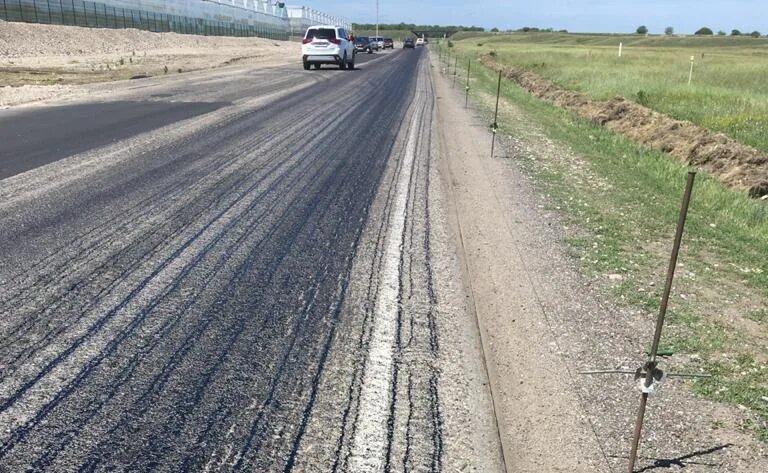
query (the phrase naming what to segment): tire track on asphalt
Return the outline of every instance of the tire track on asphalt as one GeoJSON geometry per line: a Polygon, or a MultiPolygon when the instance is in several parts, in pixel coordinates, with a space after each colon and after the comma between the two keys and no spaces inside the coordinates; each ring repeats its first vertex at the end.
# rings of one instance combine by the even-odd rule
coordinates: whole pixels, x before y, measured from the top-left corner
{"type": "MultiPolygon", "coordinates": [[[[175,146],[187,145],[194,148],[195,144],[201,141],[205,141],[211,136],[217,134],[221,135],[223,129],[230,137],[219,137],[219,142],[234,138],[235,133],[242,133],[242,126],[236,127],[231,125],[243,119],[256,114],[262,114],[270,112],[269,102],[252,109],[248,108],[228,114],[223,121],[202,131],[194,136],[185,136],[176,140],[176,143],[169,145],[162,143],[157,146],[153,152],[162,155],[172,152],[175,146]]],[[[58,257],[61,251],[71,246],[81,243],[84,238],[92,234],[97,234],[105,228],[113,228],[114,223],[125,220],[122,215],[115,215],[112,219],[108,219],[100,226],[90,228],[87,233],[81,234],[52,250],[47,257],[41,259],[28,269],[10,277],[8,282],[15,282],[17,278],[27,277],[31,271],[45,265],[50,259],[58,257]]],[[[142,210],[145,203],[161,201],[158,197],[169,195],[162,190],[155,195],[151,195],[134,206],[142,210]]],[[[270,95],[281,88],[274,85],[269,85],[258,90],[259,95],[270,95]]],[[[208,164],[207,168],[198,172],[203,174],[216,168],[216,165],[226,161],[227,155],[214,162],[208,164]]],[[[289,96],[285,99],[291,101],[286,108],[290,111],[304,99],[289,96]]],[[[185,184],[183,180],[176,179],[174,190],[182,190],[185,184]]],[[[188,122],[201,121],[201,118],[197,117],[186,121],[188,122]]],[[[290,137],[284,128],[277,132],[290,137]]],[[[50,267],[46,267],[43,276],[50,273],[50,267]]],[[[263,122],[270,119],[270,115],[261,118],[263,122]]],[[[295,119],[288,122],[295,129],[295,119]]],[[[271,133],[271,130],[263,128],[265,134],[271,133]]],[[[308,80],[309,85],[317,80],[308,80]]],[[[133,142],[141,137],[132,137],[133,142]]],[[[209,100],[216,100],[217,97],[213,96],[209,100]]],[[[195,99],[201,99],[198,93],[195,99]]],[[[302,117],[299,113],[295,113],[298,117],[302,117]]],[[[130,221],[122,225],[128,226],[130,221]]],[[[29,287],[28,283],[22,287],[29,287]]],[[[294,79],[289,83],[295,83],[294,79]]],[[[266,139],[272,139],[268,135],[266,139]]]]}
{"type": "Polygon", "coordinates": [[[423,96],[412,116],[417,117],[411,124],[406,156],[415,156],[411,161],[404,157],[405,166],[410,166],[409,172],[400,169],[394,206],[388,215],[397,219],[394,224],[390,219],[386,248],[383,252],[386,259],[381,274],[382,285],[389,284],[389,304],[382,304],[380,291],[376,301],[377,312],[373,330],[379,329],[378,353],[374,333],[365,366],[358,411],[367,414],[355,423],[351,458],[348,469],[345,465],[342,471],[394,471],[418,469],[420,465],[430,465],[430,471],[442,471],[443,440],[438,361],[439,343],[434,309],[438,302],[432,280],[430,228],[424,221],[428,214],[431,130],[434,113],[434,96],[430,86],[422,82],[418,92],[423,96]],[[386,307],[386,316],[382,318],[382,307],[386,307]],[[371,397],[366,401],[366,390],[371,397]]]}
{"type": "MultiPolygon", "coordinates": [[[[87,336],[91,335],[96,330],[102,327],[104,323],[127,305],[147,283],[162,271],[199,237],[229,210],[245,195],[254,189],[260,181],[239,194],[240,195],[232,203],[207,222],[205,226],[184,242],[181,247],[172,253],[170,257],[165,258],[149,275],[141,281],[137,288],[130,292],[126,298],[119,304],[108,312],[106,316],[89,329],[85,336],[80,338],[62,354],[58,356],[50,363],[36,376],[31,381],[24,384],[21,389],[9,398],[0,401],[0,413],[6,410],[30,387],[53,369],[55,365],[84,343],[87,336]]],[[[314,137],[316,142],[323,136],[319,131],[314,137]]],[[[0,456],[5,449],[0,445],[0,456]]],[[[258,201],[254,201],[251,208],[255,207],[258,201]]],[[[171,284],[178,284],[177,279],[171,284]]],[[[214,239],[214,243],[219,240],[214,239]]],[[[199,261],[199,257],[194,262],[199,261]]]]}
{"type": "MultiPolygon", "coordinates": [[[[176,369],[176,363],[183,359],[187,352],[193,347],[208,326],[199,327],[185,339],[183,345],[188,349],[181,351],[175,351],[174,356],[163,368],[159,377],[154,380],[150,386],[151,390],[144,393],[136,402],[132,410],[137,409],[139,414],[131,414],[130,417],[140,417],[143,409],[147,409],[149,403],[148,399],[159,395],[163,385],[168,381],[172,370],[176,369]],[[161,385],[159,390],[157,384],[161,385]]],[[[223,362],[225,357],[244,332],[238,330],[228,342],[225,349],[216,357],[216,361],[203,376],[201,385],[192,392],[190,402],[181,401],[178,405],[196,405],[206,387],[223,362]]],[[[225,286],[231,289],[228,292],[220,296],[214,306],[220,305],[231,299],[231,292],[235,290],[234,284],[244,277],[244,273],[251,269],[262,243],[274,234],[285,219],[281,219],[253,249],[248,259],[241,267],[246,268],[236,272],[225,286]]],[[[284,246],[283,254],[279,256],[270,269],[270,274],[267,279],[270,280],[289,248],[292,241],[288,241],[284,246]]],[[[113,431],[108,432],[109,438],[113,437],[119,427],[128,423],[124,420],[120,420],[113,431]]],[[[184,410],[176,411],[178,422],[183,423],[187,414],[184,410]]],[[[111,451],[102,446],[93,450],[111,451]]],[[[244,318],[236,320],[236,326],[244,322],[244,318]]],[[[307,210],[306,214],[311,213],[316,208],[312,207],[307,210]]],[[[249,313],[251,308],[243,312],[243,316],[249,313]]],[[[87,469],[87,464],[80,468],[87,469]]],[[[213,319],[205,319],[207,323],[213,319]]]]}
{"type": "MultiPolygon", "coordinates": [[[[294,143],[306,138],[294,132],[306,126],[306,122],[311,120],[311,117],[306,117],[306,114],[302,114],[299,112],[286,121],[292,125],[283,129],[282,135],[278,133],[276,136],[270,137],[264,137],[261,141],[262,144],[275,139],[283,139],[293,137],[295,138],[294,143]],[[305,119],[301,120],[296,119],[297,116],[305,119]]],[[[34,318],[45,320],[47,324],[48,322],[47,316],[58,308],[56,305],[50,306],[47,312],[37,313],[38,317],[34,318]]],[[[288,110],[291,110],[296,103],[300,103],[303,98],[299,99],[292,97],[288,104],[289,105],[288,110]]],[[[96,268],[95,272],[103,268],[112,268],[112,261],[106,260],[102,266],[96,268]]],[[[233,187],[244,181],[249,175],[241,176],[238,182],[232,184],[233,187]]],[[[9,334],[9,344],[15,340],[11,338],[17,334],[12,330],[9,334]]],[[[241,134],[243,128],[248,128],[244,125],[240,125],[236,131],[241,134]]],[[[32,317],[24,317],[23,322],[29,324],[31,321],[32,317]]],[[[232,139],[232,133],[228,133],[222,140],[227,139],[232,139]]],[[[187,226],[183,226],[177,229],[176,233],[180,233],[187,226]]],[[[114,279],[118,281],[123,275],[119,275],[114,279]]],[[[103,294],[98,294],[95,297],[96,301],[103,294]]],[[[143,235],[140,240],[146,240],[147,236],[143,235]]],[[[67,290],[65,295],[74,292],[71,290],[67,290]]],[[[109,240],[112,236],[110,235],[103,240],[109,240]]],[[[318,131],[314,137],[318,136],[322,133],[318,131]]],[[[147,252],[144,256],[145,258],[151,253],[147,252]]],[[[259,170],[254,170],[249,173],[252,174],[259,170]]],[[[250,143],[246,143],[246,146],[251,147],[250,143]]],[[[174,237],[176,235],[171,233],[170,237],[174,237]]],[[[0,347],[0,354],[2,351],[3,347],[0,347]]],[[[182,182],[181,187],[185,187],[182,182]]],[[[226,157],[226,155],[230,152],[224,153],[226,157]]],[[[222,193],[226,193],[226,189],[222,193]]],[[[93,276],[92,272],[89,276],[93,276]]],[[[32,289],[36,289],[33,285],[32,289]]],[[[181,209],[182,211],[186,209],[181,209]]],[[[163,236],[167,238],[164,234],[163,236]]]]}
{"type": "MultiPolygon", "coordinates": [[[[376,471],[385,463],[387,445],[386,434],[380,427],[387,419],[382,414],[388,411],[389,396],[382,396],[380,392],[389,392],[393,376],[393,345],[397,336],[396,331],[398,312],[397,302],[400,275],[399,270],[402,253],[402,242],[405,225],[405,216],[410,178],[410,170],[415,159],[415,143],[422,115],[420,111],[413,115],[409,129],[403,168],[396,184],[396,192],[384,251],[383,282],[376,301],[376,311],[368,357],[366,363],[360,402],[361,410],[367,413],[366,417],[359,420],[353,443],[353,451],[350,461],[351,469],[359,472],[376,471]]],[[[423,99],[418,92],[414,100],[418,103],[423,99]]]]}
{"type": "MultiPolygon", "coordinates": [[[[304,425],[304,421],[306,421],[309,414],[311,412],[314,395],[315,394],[310,394],[310,402],[302,418],[303,420],[302,425],[304,425]]],[[[293,450],[289,459],[288,465],[284,467],[286,471],[290,470],[295,460],[296,450],[293,450]]],[[[294,444],[294,449],[297,449],[303,434],[302,428],[300,428],[294,444]]],[[[379,115],[379,116],[383,122],[387,123],[393,121],[387,117],[387,111],[379,115]]],[[[387,96],[382,102],[382,106],[385,103],[391,105],[392,103],[387,96]]],[[[316,377],[313,379],[319,380],[320,373],[322,370],[322,366],[321,366],[316,377]]],[[[323,351],[321,358],[324,360],[327,355],[327,351],[323,351]]],[[[312,391],[313,393],[317,390],[317,386],[313,384],[312,391]]],[[[398,110],[399,107],[390,107],[390,110],[398,110]]],[[[329,338],[328,343],[332,340],[329,338]]],[[[289,353],[290,349],[286,352],[289,353]]],[[[376,108],[375,106],[370,108],[376,108]]],[[[327,348],[330,345],[326,345],[327,348]]]]}
{"type": "MultiPolygon", "coordinates": [[[[196,212],[183,207],[176,211],[175,215],[167,217],[170,223],[156,227],[154,232],[150,232],[133,238],[131,244],[94,269],[90,274],[92,280],[95,277],[101,279],[99,275],[103,269],[112,272],[115,265],[115,259],[119,258],[123,253],[127,254],[133,264],[124,272],[115,276],[112,280],[114,284],[109,285],[99,293],[91,296],[93,301],[91,306],[95,305],[102,296],[112,288],[133,269],[137,268],[144,261],[158,248],[163,241],[174,238],[195,222],[191,217],[186,223],[180,226],[174,226],[177,220],[176,215],[186,215],[195,216],[196,212]],[[158,243],[138,258],[130,251],[133,245],[140,245],[147,242],[153,235],[158,235],[158,243]],[[166,227],[170,227],[170,233],[161,233],[166,227]]],[[[244,174],[238,173],[239,164],[233,164],[232,175],[238,176],[237,180],[230,184],[218,181],[210,185],[221,188],[213,204],[206,200],[197,199],[192,201],[198,211],[208,206],[217,204],[221,198],[230,193],[232,188],[236,188],[252,175],[277,162],[277,158],[273,158],[262,167],[253,169],[244,174]]],[[[45,320],[46,324],[50,324],[49,316],[59,309],[59,302],[66,297],[78,298],[77,287],[70,287],[68,291],[57,300],[53,301],[47,309],[36,313],[37,317],[28,316],[23,319],[25,325],[32,325],[33,321],[45,320]]],[[[0,346],[0,356],[7,358],[8,354],[4,352],[6,346],[12,345],[21,337],[26,337],[26,331],[19,336],[17,330],[10,330],[7,343],[0,346]]],[[[254,145],[247,142],[242,148],[253,149],[254,145]]],[[[262,146],[269,138],[263,138],[256,146],[262,146]]],[[[49,338],[45,338],[38,343],[45,343],[49,338]]],[[[31,330],[33,326],[24,328],[31,330]]],[[[298,143],[297,138],[292,144],[298,143]]],[[[8,313],[14,313],[12,308],[8,313]]],[[[17,360],[13,359],[11,365],[17,360]]],[[[112,233],[108,238],[102,239],[112,238],[112,233]]],[[[275,171],[273,167],[270,172],[275,171]]],[[[89,308],[85,307],[83,312],[89,308]]]]}
{"type": "MultiPolygon", "coordinates": [[[[205,226],[194,234],[192,241],[188,240],[184,241],[181,246],[177,247],[171,256],[171,261],[174,257],[179,258],[188,249],[194,249],[191,252],[192,260],[178,267],[173,267],[174,271],[179,270],[176,276],[172,277],[163,283],[164,287],[162,291],[156,295],[150,297],[149,301],[142,301],[141,305],[136,307],[139,311],[130,323],[121,330],[117,332],[115,337],[112,338],[101,352],[94,357],[89,358],[88,362],[76,377],[69,383],[65,385],[63,389],[58,392],[54,398],[58,403],[54,405],[49,404],[35,414],[36,426],[28,425],[26,427],[36,427],[43,419],[48,417],[58,406],[60,402],[62,402],[78,389],[82,391],[83,383],[91,383],[92,375],[97,369],[102,371],[101,363],[108,358],[113,358],[118,349],[122,349],[123,342],[134,336],[139,329],[144,330],[145,320],[153,314],[157,308],[159,311],[161,302],[166,305],[165,300],[173,294],[174,299],[180,297],[182,293],[181,289],[194,271],[196,275],[204,265],[211,265],[203,262],[218,258],[218,262],[223,262],[227,257],[227,248],[235,249],[242,245],[245,241],[241,240],[230,241],[226,247],[225,243],[226,239],[236,238],[236,234],[239,230],[242,237],[245,228],[252,228],[252,224],[258,224],[259,218],[251,214],[256,207],[264,203],[255,198],[251,198],[248,205],[240,204],[244,196],[240,195],[232,205],[222,212],[214,215],[213,219],[209,221],[208,225],[219,224],[227,211],[233,211],[226,215],[224,227],[217,227],[214,232],[210,226],[205,226]],[[210,227],[211,231],[203,235],[210,227]],[[233,207],[238,204],[237,210],[233,207]],[[194,241],[201,239],[205,241],[194,241]]],[[[333,339],[333,324],[331,324],[327,330],[323,332],[324,338],[316,339],[314,334],[302,332],[300,336],[310,336],[309,340],[314,340],[315,348],[313,354],[315,360],[308,365],[306,363],[302,365],[288,359],[292,350],[287,350],[284,354],[282,359],[286,364],[282,366],[289,371],[280,371],[276,372],[272,382],[275,383],[279,382],[284,383],[293,378],[290,376],[295,371],[301,377],[308,376],[308,392],[305,388],[305,399],[306,403],[295,408],[300,412],[304,412],[301,417],[305,422],[312,412],[313,399],[317,388],[317,384],[320,374],[323,370],[325,359],[330,349],[330,344],[333,339]]],[[[349,228],[357,230],[359,236],[360,226],[360,222],[365,220],[355,219],[346,214],[345,210],[353,200],[360,197],[356,193],[348,190],[348,201],[345,202],[328,198],[327,203],[339,216],[346,216],[347,220],[341,219],[349,228]],[[337,209],[336,203],[341,203],[337,209]]],[[[216,314],[211,314],[210,323],[206,325],[206,319],[197,319],[203,325],[197,326],[195,331],[187,333],[187,337],[193,338],[182,338],[186,343],[182,347],[190,347],[189,350],[195,349],[203,338],[201,338],[204,333],[210,333],[208,329],[219,323],[216,319],[216,314]]],[[[178,363],[187,360],[189,352],[185,351],[179,352],[165,352],[172,356],[166,365],[160,371],[161,377],[158,381],[168,383],[166,375],[178,371],[178,363]],[[174,359],[172,355],[179,353],[174,359]]],[[[129,381],[133,372],[132,370],[138,368],[142,363],[137,356],[128,360],[127,365],[130,370],[116,373],[111,379],[129,381]]],[[[152,328],[153,331],[142,336],[150,337],[154,335],[161,335],[155,340],[162,340],[164,336],[171,333],[182,326],[168,322],[168,324],[159,326],[160,331],[155,330],[159,327],[152,328]],[[165,333],[166,329],[171,331],[165,333]]],[[[375,179],[371,183],[371,177],[369,176],[363,179],[358,178],[355,183],[358,188],[361,187],[367,190],[370,197],[379,181],[375,179]],[[365,188],[366,185],[370,187],[365,188]]],[[[338,307],[339,302],[338,286],[334,292],[324,291],[324,307],[333,307],[334,303],[338,307]],[[327,306],[330,302],[331,306],[327,306]]],[[[349,271],[348,266],[351,266],[351,256],[354,252],[355,243],[346,250],[349,256],[347,260],[342,259],[337,265],[348,268],[338,273],[337,269],[334,274],[344,274],[349,271]]],[[[255,449],[249,447],[246,442],[243,452],[248,452],[240,458],[248,458],[247,460],[243,460],[243,464],[252,464],[257,459],[252,456],[257,453],[255,449]]],[[[150,279],[153,279],[166,269],[172,268],[170,262],[166,259],[150,273],[150,279]]],[[[189,405],[193,408],[199,404],[201,398],[205,395],[206,388],[191,393],[191,402],[189,405]]],[[[139,355],[143,355],[151,353],[162,348],[167,350],[169,347],[158,341],[157,344],[150,344],[148,352],[133,352],[139,355]]],[[[39,457],[38,465],[43,467],[51,464],[56,459],[57,454],[39,457]]],[[[294,446],[292,451],[296,452],[296,447],[301,441],[301,433],[299,428],[298,435],[292,437],[292,440],[287,440],[285,444],[294,446]]],[[[330,281],[340,281],[335,278],[331,278],[329,274],[327,279],[318,282],[314,290],[318,291],[323,282],[327,283],[323,287],[327,286],[330,281]]],[[[121,304],[125,303],[125,307],[135,299],[138,294],[131,291],[128,297],[121,302],[121,304]]],[[[368,164],[362,162],[357,164],[357,168],[361,175],[365,176],[369,170],[364,167],[368,164]]],[[[50,375],[55,367],[45,368],[37,380],[50,375]],[[49,372],[45,372],[47,368],[49,372]]],[[[379,98],[383,101],[390,100],[398,94],[379,94],[379,98]]],[[[14,446],[6,443],[3,447],[1,458],[5,456],[14,446]]],[[[161,384],[152,384],[153,392],[160,394],[163,390],[161,384]]],[[[135,405],[138,407],[149,404],[148,398],[143,398],[135,405]]],[[[221,407],[217,407],[213,410],[219,416],[228,410],[221,407]]],[[[155,450],[153,454],[150,449],[150,455],[157,458],[160,462],[165,457],[159,457],[159,450],[155,450]]],[[[182,416],[178,421],[180,426],[187,424],[187,419],[182,416]]],[[[202,383],[201,386],[206,386],[206,376],[203,376],[197,380],[202,383]]],[[[262,432],[256,431],[254,435],[254,439],[262,439],[262,432]]],[[[280,411],[269,414],[271,419],[277,419],[280,411]]],[[[140,411],[136,414],[146,417],[150,411],[140,411]]],[[[298,167],[292,168],[296,175],[300,174],[300,169],[307,169],[298,167]]],[[[215,369],[209,372],[212,379],[219,370],[215,369]]],[[[239,325],[240,319],[231,319],[230,322],[234,322],[235,326],[239,325]]],[[[229,350],[222,352],[222,360],[226,360],[227,354],[229,350]]],[[[203,269],[211,274],[217,274],[211,268],[203,269]]],[[[101,455],[96,461],[96,465],[100,464],[104,457],[101,455]]],[[[207,424],[204,431],[209,432],[214,431],[207,424]]],[[[187,311],[183,309],[176,320],[181,320],[181,316],[187,311]]],[[[311,179],[313,173],[307,171],[307,179],[311,179]]],[[[237,280],[230,279],[230,284],[237,285],[237,280]]],[[[337,177],[336,182],[340,186],[343,180],[337,177]]],[[[117,385],[113,392],[116,393],[121,389],[117,385]]],[[[146,465],[146,463],[141,463],[142,460],[137,460],[140,462],[136,466],[146,465]]],[[[82,466],[87,469],[90,467],[87,463],[82,466]]],[[[4,409],[0,409],[1,415],[5,414],[4,409]]],[[[322,217],[325,214],[318,214],[318,218],[322,217]]],[[[386,150],[378,149],[379,153],[386,150]]],[[[327,160],[327,155],[321,157],[327,160]]],[[[235,338],[235,344],[240,338],[235,338]]],[[[331,313],[338,313],[335,309],[331,313]]],[[[145,277],[141,282],[147,281],[145,277]]],[[[158,357],[163,353],[158,352],[158,357]]],[[[184,335],[181,331],[179,336],[184,335]]],[[[225,330],[223,333],[230,333],[225,330]]],[[[379,164],[380,169],[383,164],[379,164]]],[[[276,330],[280,326],[275,326],[276,330]]],[[[17,392],[19,395],[18,399],[22,396],[17,392]]],[[[261,453],[261,448],[257,450],[261,453]]],[[[320,156],[317,162],[320,162],[320,156]]],[[[183,259],[188,258],[185,255],[183,259]]],[[[4,405],[8,403],[7,399],[4,405]]],[[[400,108],[396,106],[392,108],[400,108]]],[[[273,185],[278,186],[274,182],[273,185]]],[[[355,189],[354,185],[351,189],[355,189]]],[[[94,334],[92,332],[89,337],[94,334]]],[[[344,281],[343,276],[341,281],[344,281]]],[[[386,140],[386,133],[384,137],[386,140]]],[[[361,208],[368,208],[364,206],[361,208]]]]}
{"type": "MultiPolygon", "coordinates": [[[[233,115],[226,123],[235,123],[226,128],[219,124],[214,131],[204,129],[203,134],[189,138],[182,139],[190,149],[197,149],[199,141],[210,141],[212,135],[216,138],[214,145],[218,143],[237,140],[250,131],[243,120],[264,112],[264,107],[253,111],[241,112],[233,115]],[[222,129],[227,132],[223,136],[214,136],[221,133],[222,129]],[[241,124],[236,125],[239,119],[241,124]]],[[[100,237],[94,244],[108,240],[111,234],[104,235],[104,228],[113,228],[114,221],[125,220],[124,215],[117,215],[112,219],[108,220],[104,225],[94,227],[86,235],[79,235],[55,250],[49,255],[27,271],[20,273],[17,277],[22,277],[38,267],[45,266],[43,274],[38,276],[48,281],[52,270],[57,271],[66,266],[73,260],[85,253],[97,249],[92,245],[85,248],[71,259],[61,261],[58,266],[51,267],[47,265],[52,258],[58,257],[62,249],[77,244],[88,234],[95,234],[100,237]]],[[[295,133],[307,124],[308,117],[293,108],[305,98],[291,97],[286,109],[295,115],[288,121],[289,127],[281,129],[275,135],[271,129],[261,128],[262,133],[255,136],[261,144],[267,143],[275,139],[283,139],[294,137],[296,142],[303,138],[295,133]]],[[[185,190],[188,183],[181,179],[177,179],[171,190],[165,189],[160,189],[153,195],[135,205],[134,208],[144,211],[117,229],[128,227],[136,220],[143,216],[152,214],[157,209],[145,207],[148,202],[162,202],[185,190]]],[[[198,172],[199,176],[210,172],[228,160],[233,151],[225,153],[219,152],[220,157],[198,172]]],[[[172,154],[179,145],[173,144],[157,148],[155,152],[161,155],[172,154]]],[[[21,281],[24,283],[16,294],[21,294],[37,287],[27,281],[21,281]]],[[[262,121],[272,119],[271,115],[260,117],[262,121]]],[[[12,299],[8,298],[3,300],[3,305],[8,304],[12,299]]],[[[167,164],[168,168],[176,165],[176,161],[167,164]]],[[[14,284],[16,277],[11,277],[9,282],[14,284]]],[[[241,176],[241,181],[247,178],[241,176]]]]}
{"type": "MultiPolygon", "coordinates": [[[[191,349],[214,320],[210,317],[204,319],[204,324],[198,328],[183,341],[182,348],[176,349],[172,357],[163,367],[159,376],[150,383],[150,390],[144,392],[133,407],[138,409],[145,408],[149,398],[157,395],[168,380],[171,371],[175,369],[175,364],[182,359],[184,354],[191,349]]],[[[151,348],[143,352],[145,356],[152,352],[176,325],[187,310],[191,306],[193,298],[190,302],[180,309],[180,314],[171,326],[154,337],[156,341],[151,348]]],[[[214,271],[220,270],[228,260],[235,248],[241,245],[250,234],[244,233],[229,248],[224,257],[220,258],[214,271]]],[[[284,219],[280,219],[267,235],[263,237],[255,245],[249,258],[252,265],[254,253],[260,249],[263,242],[276,233],[278,227],[284,219]]],[[[261,215],[253,219],[245,226],[249,227],[259,222],[262,216],[275,210],[276,204],[266,209],[261,215]]],[[[243,271],[237,271],[224,287],[234,288],[233,284],[243,277],[243,271]]],[[[118,421],[118,425],[106,434],[110,437],[114,435],[119,424],[126,425],[127,421],[118,421]]],[[[216,304],[227,302],[226,294],[219,297],[216,304]]],[[[217,363],[221,361],[227,350],[218,358],[217,363]]],[[[194,397],[198,397],[200,391],[198,388],[194,397]]],[[[297,182],[292,182],[288,185],[293,186],[297,182]]],[[[50,455],[51,447],[46,455],[50,455]]],[[[205,377],[211,377],[212,373],[205,377]]],[[[128,377],[120,376],[126,379],[128,377]]],[[[246,269],[250,268],[249,264],[246,269]]]]}

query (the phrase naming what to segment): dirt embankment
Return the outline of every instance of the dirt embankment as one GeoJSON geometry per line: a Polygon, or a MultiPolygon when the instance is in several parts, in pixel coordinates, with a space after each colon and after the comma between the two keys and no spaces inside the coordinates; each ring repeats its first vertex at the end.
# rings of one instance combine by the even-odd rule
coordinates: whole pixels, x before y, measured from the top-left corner
{"type": "Polygon", "coordinates": [[[648,147],[665,152],[690,165],[708,172],[730,187],[748,192],[750,196],[758,198],[768,195],[768,155],[748,146],[741,144],[721,133],[717,133],[689,122],[674,119],[621,97],[606,101],[595,100],[583,93],[563,89],[537,74],[518,68],[498,63],[491,55],[483,55],[480,60],[484,65],[496,71],[501,71],[505,77],[514,81],[533,95],[548,102],[565,108],[597,124],[606,126],[648,147]]]}
{"type": "MultiPolygon", "coordinates": [[[[187,35],[174,33],[156,33],[135,29],[109,29],[8,22],[0,21],[0,57],[4,61],[10,58],[49,57],[124,54],[134,51],[140,53],[158,50],[213,49],[241,49],[247,47],[258,48],[268,46],[292,45],[292,49],[296,49],[296,43],[253,37],[234,37],[187,35]]],[[[254,51],[269,56],[270,49],[264,51],[254,51]]]]}
{"type": "Polygon", "coordinates": [[[174,74],[235,64],[268,66],[296,62],[298,46],[292,42],[266,39],[185,35],[174,33],[155,33],[133,29],[105,29],[6,22],[0,21],[0,107],[72,95],[78,92],[73,86],[148,76],[174,74]]]}

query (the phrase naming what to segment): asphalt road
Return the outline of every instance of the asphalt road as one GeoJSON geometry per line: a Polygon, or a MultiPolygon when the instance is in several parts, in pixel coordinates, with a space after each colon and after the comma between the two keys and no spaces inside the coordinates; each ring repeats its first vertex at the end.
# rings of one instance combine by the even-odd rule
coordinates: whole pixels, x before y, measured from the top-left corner
{"type": "Polygon", "coordinates": [[[433,93],[424,51],[398,51],[359,63],[359,71],[300,71],[299,67],[189,75],[171,80],[131,84],[110,101],[0,114],[0,392],[0,471],[455,471],[462,465],[488,465],[497,448],[492,440],[473,451],[483,404],[481,375],[458,368],[457,353],[472,359],[475,340],[463,327],[463,295],[450,288],[451,265],[435,253],[448,252],[445,234],[437,247],[431,204],[434,192],[433,93]]]}

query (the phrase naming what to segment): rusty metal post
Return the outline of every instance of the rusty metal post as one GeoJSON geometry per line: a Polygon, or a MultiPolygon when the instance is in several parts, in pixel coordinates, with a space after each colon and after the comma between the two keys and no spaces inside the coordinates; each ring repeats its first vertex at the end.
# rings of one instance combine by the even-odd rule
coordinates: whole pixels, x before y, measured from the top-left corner
{"type": "Polygon", "coordinates": [[[495,143],[495,139],[498,127],[498,115],[500,96],[500,92],[502,76],[502,72],[500,69],[499,73],[497,89],[496,105],[495,106],[494,120],[491,126],[492,130],[492,138],[491,155],[492,159],[494,155],[495,143]]]}
{"type": "Polygon", "coordinates": [[[467,80],[465,90],[465,109],[469,108],[468,107],[468,97],[470,89],[470,81],[471,63],[471,59],[468,59],[467,78],[467,80]]]}
{"type": "Polygon", "coordinates": [[[454,64],[453,81],[453,85],[455,88],[457,73],[458,56],[456,56],[455,59],[454,64]]]}
{"type": "MultiPolygon", "coordinates": [[[[693,171],[689,171],[677,225],[675,237],[667,273],[666,282],[656,323],[653,341],[648,360],[645,365],[644,387],[649,388],[653,383],[655,370],[657,366],[657,355],[667,310],[684,229],[696,173],[693,171]]],[[[644,418],[649,392],[642,392],[633,436],[628,469],[629,473],[633,473],[642,432],[644,418]]]]}

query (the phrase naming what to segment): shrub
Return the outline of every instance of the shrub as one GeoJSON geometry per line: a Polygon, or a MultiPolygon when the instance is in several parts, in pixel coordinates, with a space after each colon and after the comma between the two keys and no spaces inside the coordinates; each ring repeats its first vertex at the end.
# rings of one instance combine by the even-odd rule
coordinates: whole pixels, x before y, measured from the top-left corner
{"type": "Polygon", "coordinates": [[[637,92],[636,96],[637,102],[641,105],[646,106],[650,103],[650,98],[647,92],[641,89],[637,92]]]}
{"type": "Polygon", "coordinates": [[[710,36],[714,34],[712,30],[707,27],[703,27],[701,28],[695,32],[695,35],[704,36],[708,35],[710,36]]]}
{"type": "Polygon", "coordinates": [[[644,35],[648,34],[648,28],[644,25],[637,27],[636,32],[637,34],[644,35]]]}
{"type": "Polygon", "coordinates": [[[665,35],[670,36],[674,34],[674,28],[671,26],[669,26],[664,29],[665,35]]]}

